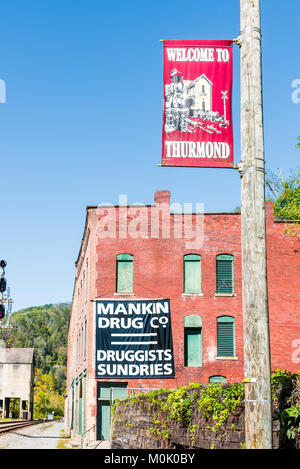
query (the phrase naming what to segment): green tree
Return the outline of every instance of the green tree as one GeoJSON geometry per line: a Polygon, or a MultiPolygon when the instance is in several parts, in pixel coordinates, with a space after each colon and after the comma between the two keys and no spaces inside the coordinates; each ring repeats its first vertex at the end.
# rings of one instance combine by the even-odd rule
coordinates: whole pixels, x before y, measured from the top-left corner
{"type": "MultiPolygon", "coordinates": [[[[274,218],[280,220],[291,220],[296,222],[300,222],[300,172],[298,168],[297,170],[292,172],[287,178],[284,178],[280,170],[278,175],[267,169],[265,182],[266,188],[266,199],[274,202],[274,218]]],[[[300,137],[297,138],[298,142],[295,147],[300,149],[300,137]]],[[[296,231],[300,230],[299,223],[294,227],[296,231]]],[[[236,206],[235,212],[239,212],[240,208],[236,206]]]]}
{"type": "Polygon", "coordinates": [[[43,374],[41,370],[36,369],[35,380],[34,402],[34,406],[33,419],[42,419],[47,418],[48,414],[52,413],[56,417],[62,417],[64,414],[64,397],[58,393],[55,389],[55,384],[54,380],[52,376],[47,374],[43,374]]]}
{"type": "Polygon", "coordinates": [[[289,220],[300,221],[300,171],[296,176],[292,177],[287,180],[282,182],[282,192],[276,201],[274,205],[274,212],[275,218],[280,219],[285,219],[289,220]]]}
{"type": "Polygon", "coordinates": [[[65,393],[66,381],[67,347],[67,337],[70,308],[69,304],[61,304],[53,305],[47,305],[27,308],[16,312],[12,314],[10,323],[12,327],[10,330],[0,329],[0,342],[3,346],[27,348],[34,348],[34,353],[35,367],[41,370],[43,374],[51,375],[54,381],[55,391],[62,395],[65,393]]]}
{"type": "Polygon", "coordinates": [[[293,172],[289,177],[285,178],[280,174],[278,176],[268,170],[266,180],[266,186],[269,198],[274,201],[274,215],[275,219],[284,220],[292,220],[296,222],[300,221],[300,171],[293,172]]]}

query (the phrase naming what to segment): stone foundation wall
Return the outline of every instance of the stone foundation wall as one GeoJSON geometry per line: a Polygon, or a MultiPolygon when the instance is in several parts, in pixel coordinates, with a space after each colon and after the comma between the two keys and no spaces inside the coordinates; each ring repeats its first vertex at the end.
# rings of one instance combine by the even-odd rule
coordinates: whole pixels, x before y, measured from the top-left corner
{"type": "MultiPolygon", "coordinates": [[[[199,412],[195,405],[192,414],[192,418],[190,422],[166,421],[166,413],[162,412],[160,407],[156,404],[150,406],[146,396],[141,396],[133,404],[128,401],[123,401],[115,407],[112,426],[111,441],[111,449],[219,449],[241,449],[245,447],[244,410],[243,404],[238,408],[234,414],[230,416],[222,427],[220,431],[215,431],[211,428],[215,427],[216,421],[212,419],[205,419],[199,412]]],[[[273,421],[273,445],[274,449],[278,448],[279,444],[277,433],[279,426],[279,421],[273,421]]],[[[162,399],[166,399],[168,393],[164,393],[159,396],[162,399]]]]}

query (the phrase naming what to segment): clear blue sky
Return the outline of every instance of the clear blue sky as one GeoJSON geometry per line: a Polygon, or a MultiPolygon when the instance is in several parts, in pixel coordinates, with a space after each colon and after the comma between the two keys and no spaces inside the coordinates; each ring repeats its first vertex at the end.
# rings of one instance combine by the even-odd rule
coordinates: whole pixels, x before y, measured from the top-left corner
{"type": "MultiPolygon", "coordinates": [[[[14,310],[34,305],[71,300],[76,260],[84,227],[86,206],[105,202],[118,203],[119,194],[127,194],[129,202],[153,203],[155,189],[171,189],[173,202],[204,202],[205,211],[230,211],[240,204],[240,179],[237,171],[225,169],[160,168],[162,116],[162,39],[228,39],[237,37],[239,32],[239,0],[190,1],[164,0],[145,2],[130,0],[107,2],[99,0],[10,0],[1,2],[0,29],[0,79],[5,81],[7,89],[6,103],[0,103],[1,210],[0,257],[8,261],[6,273],[15,303],[14,310]]],[[[300,105],[292,102],[292,81],[300,78],[299,35],[300,0],[277,1],[262,0],[264,112],[266,161],[267,167],[275,171],[280,167],[285,175],[299,164],[300,151],[295,149],[296,139],[300,134],[300,105]]],[[[239,48],[234,46],[234,77],[235,163],[240,162],[239,107],[239,48]]]]}

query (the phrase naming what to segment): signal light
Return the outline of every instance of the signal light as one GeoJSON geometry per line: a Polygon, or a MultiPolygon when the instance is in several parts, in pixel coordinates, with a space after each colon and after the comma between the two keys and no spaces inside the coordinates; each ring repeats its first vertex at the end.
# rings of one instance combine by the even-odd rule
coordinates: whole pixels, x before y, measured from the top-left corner
{"type": "Polygon", "coordinates": [[[4,269],[6,267],[7,263],[5,260],[1,260],[0,263],[0,267],[2,267],[4,269]]]}
{"type": "Polygon", "coordinates": [[[5,315],[5,308],[3,304],[0,304],[0,319],[3,319],[5,315]]]}
{"type": "Polygon", "coordinates": [[[6,291],[6,279],[3,277],[1,277],[0,280],[0,292],[2,293],[6,291]]]}

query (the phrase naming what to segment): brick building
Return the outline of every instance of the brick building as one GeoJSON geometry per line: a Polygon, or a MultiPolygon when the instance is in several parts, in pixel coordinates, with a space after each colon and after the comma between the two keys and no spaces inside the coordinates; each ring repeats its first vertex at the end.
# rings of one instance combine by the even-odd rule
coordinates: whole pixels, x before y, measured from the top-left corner
{"type": "Polygon", "coordinates": [[[32,420],[33,412],[34,356],[34,348],[0,348],[0,418],[19,418],[28,420],[32,420]]]}
{"type": "MultiPolygon", "coordinates": [[[[140,206],[128,206],[87,207],[86,223],[76,266],[76,272],[69,328],[67,393],[65,413],[66,428],[73,436],[83,435],[91,440],[108,439],[109,435],[110,402],[112,398],[127,395],[129,389],[148,389],[173,388],[194,382],[239,381],[243,380],[243,331],[242,310],[240,213],[195,213],[186,218],[183,214],[170,211],[170,191],[156,191],[154,205],[140,206]],[[135,378],[98,378],[96,367],[96,329],[97,301],[104,300],[124,302],[165,299],[169,299],[172,330],[175,377],[171,378],[163,374],[155,379],[146,376],[135,378]]],[[[300,313],[299,242],[296,237],[286,234],[286,223],[273,220],[273,203],[266,202],[267,253],[272,370],[279,368],[295,372],[299,369],[300,355],[300,313]]]]}

